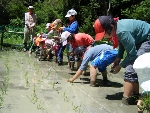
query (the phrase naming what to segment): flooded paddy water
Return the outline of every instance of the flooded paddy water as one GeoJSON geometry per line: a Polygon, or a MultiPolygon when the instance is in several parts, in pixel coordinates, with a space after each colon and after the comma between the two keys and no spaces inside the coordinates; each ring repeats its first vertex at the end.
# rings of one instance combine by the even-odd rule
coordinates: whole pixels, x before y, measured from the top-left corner
{"type": "MultiPolygon", "coordinates": [[[[64,56],[64,60],[65,64],[63,66],[59,66],[53,61],[39,61],[38,58],[35,58],[34,54],[29,55],[27,52],[19,52],[15,50],[11,50],[7,51],[0,51],[0,89],[1,87],[0,94],[0,113],[137,113],[137,109],[135,105],[128,106],[122,105],[121,101],[123,90],[123,74],[121,71],[118,75],[114,75],[108,74],[109,82],[109,86],[104,86],[99,83],[99,87],[90,87],[89,82],[89,70],[87,71],[87,75],[79,77],[74,83],[68,83],[66,80],[75,74],[75,71],[71,71],[67,66],[67,58],[68,57],[64,56]]],[[[102,78],[100,74],[98,76],[98,81],[101,82],[102,78]]]]}

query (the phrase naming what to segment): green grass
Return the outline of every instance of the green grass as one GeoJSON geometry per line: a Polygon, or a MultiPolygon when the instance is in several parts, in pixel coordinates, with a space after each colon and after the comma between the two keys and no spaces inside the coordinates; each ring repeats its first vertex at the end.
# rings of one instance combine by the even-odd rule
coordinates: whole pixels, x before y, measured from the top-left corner
{"type": "Polygon", "coordinates": [[[146,111],[148,113],[150,112],[150,92],[146,92],[142,98],[143,104],[142,109],[143,107],[143,111],[146,111]]]}
{"type": "Polygon", "coordinates": [[[23,40],[23,36],[24,35],[20,34],[6,33],[3,39],[3,43],[14,44],[19,45],[17,44],[22,44],[23,40]]]}

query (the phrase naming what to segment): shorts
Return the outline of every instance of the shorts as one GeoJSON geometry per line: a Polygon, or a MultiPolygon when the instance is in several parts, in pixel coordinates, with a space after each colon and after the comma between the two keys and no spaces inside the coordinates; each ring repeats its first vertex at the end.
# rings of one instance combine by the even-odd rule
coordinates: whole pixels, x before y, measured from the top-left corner
{"type": "Polygon", "coordinates": [[[137,74],[133,68],[133,62],[130,62],[130,65],[129,63],[125,69],[124,77],[124,81],[127,81],[125,80],[132,82],[138,82],[138,78],[137,74]]]}
{"type": "MultiPolygon", "coordinates": [[[[133,64],[135,60],[134,61],[130,61],[130,63],[126,66],[124,76],[124,80],[126,81],[127,80],[131,82],[138,82],[138,76],[134,69],[133,68],[133,64]]],[[[137,55],[139,56],[145,53],[150,52],[150,41],[146,41],[142,43],[141,44],[139,48],[138,47],[137,55]]]]}
{"type": "Polygon", "coordinates": [[[66,47],[67,52],[72,52],[73,50],[73,49],[71,44],[67,44],[66,47]]]}
{"type": "Polygon", "coordinates": [[[116,50],[109,50],[102,52],[102,54],[94,59],[90,64],[93,66],[96,66],[100,72],[104,72],[105,71],[107,66],[111,64],[115,59],[117,54],[118,54],[118,50],[114,49],[116,50]]]}

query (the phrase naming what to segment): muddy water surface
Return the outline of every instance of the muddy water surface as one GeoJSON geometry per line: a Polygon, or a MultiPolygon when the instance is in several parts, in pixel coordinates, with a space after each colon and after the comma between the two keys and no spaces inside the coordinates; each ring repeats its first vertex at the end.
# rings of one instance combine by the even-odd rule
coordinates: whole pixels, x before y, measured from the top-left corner
{"type": "MultiPolygon", "coordinates": [[[[0,89],[1,87],[0,94],[0,113],[136,113],[137,111],[135,104],[130,106],[125,106],[121,104],[121,99],[123,91],[123,76],[122,72],[117,75],[108,75],[110,81],[108,86],[105,87],[99,83],[99,87],[90,87],[89,84],[89,75],[88,77],[89,71],[86,76],[79,77],[74,83],[66,83],[67,79],[72,76],[76,72],[69,70],[66,62],[64,66],[59,66],[53,61],[40,61],[34,57],[34,54],[29,55],[29,54],[25,52],[18,52],[14,50],[6,51],[0,52],[0,89]]],[[[102,79],[100,73],[98,76],[98,80],[100,83],[102,79]]],[[[67,61],[65,56],[64,61],[67,61]]]]}

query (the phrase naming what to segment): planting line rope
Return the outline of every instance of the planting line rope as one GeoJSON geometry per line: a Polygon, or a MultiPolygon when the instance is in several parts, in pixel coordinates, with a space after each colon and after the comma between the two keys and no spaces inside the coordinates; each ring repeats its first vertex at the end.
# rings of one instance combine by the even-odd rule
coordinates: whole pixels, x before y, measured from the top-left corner
{"type": "Polygon", "coordinates": [[[101,106],[100,110],[101,109],[104,109],[110,113],[112,113],[101,104],[88,94],[76,85],[74,84],[78,89],[86,95],[92,100],[97,103],[97,104],[101,106]]]}
{"type": "MultiPolygon", "coordinates": [[[[74,84],[78,89],[86,95],[88,96],[86,97],[88,97],[95,102],[100,106],[102,106],[98,109],[102,109],[100,110],[105,109],[108,113],[112,113],[101,104],[88,94],[76,85],[74,84]]],[[[55,69],[52,67],[51,67],[51,68],[55,69]]],[[[58,78],[58,73],[57,76],[58,78]]]]}

